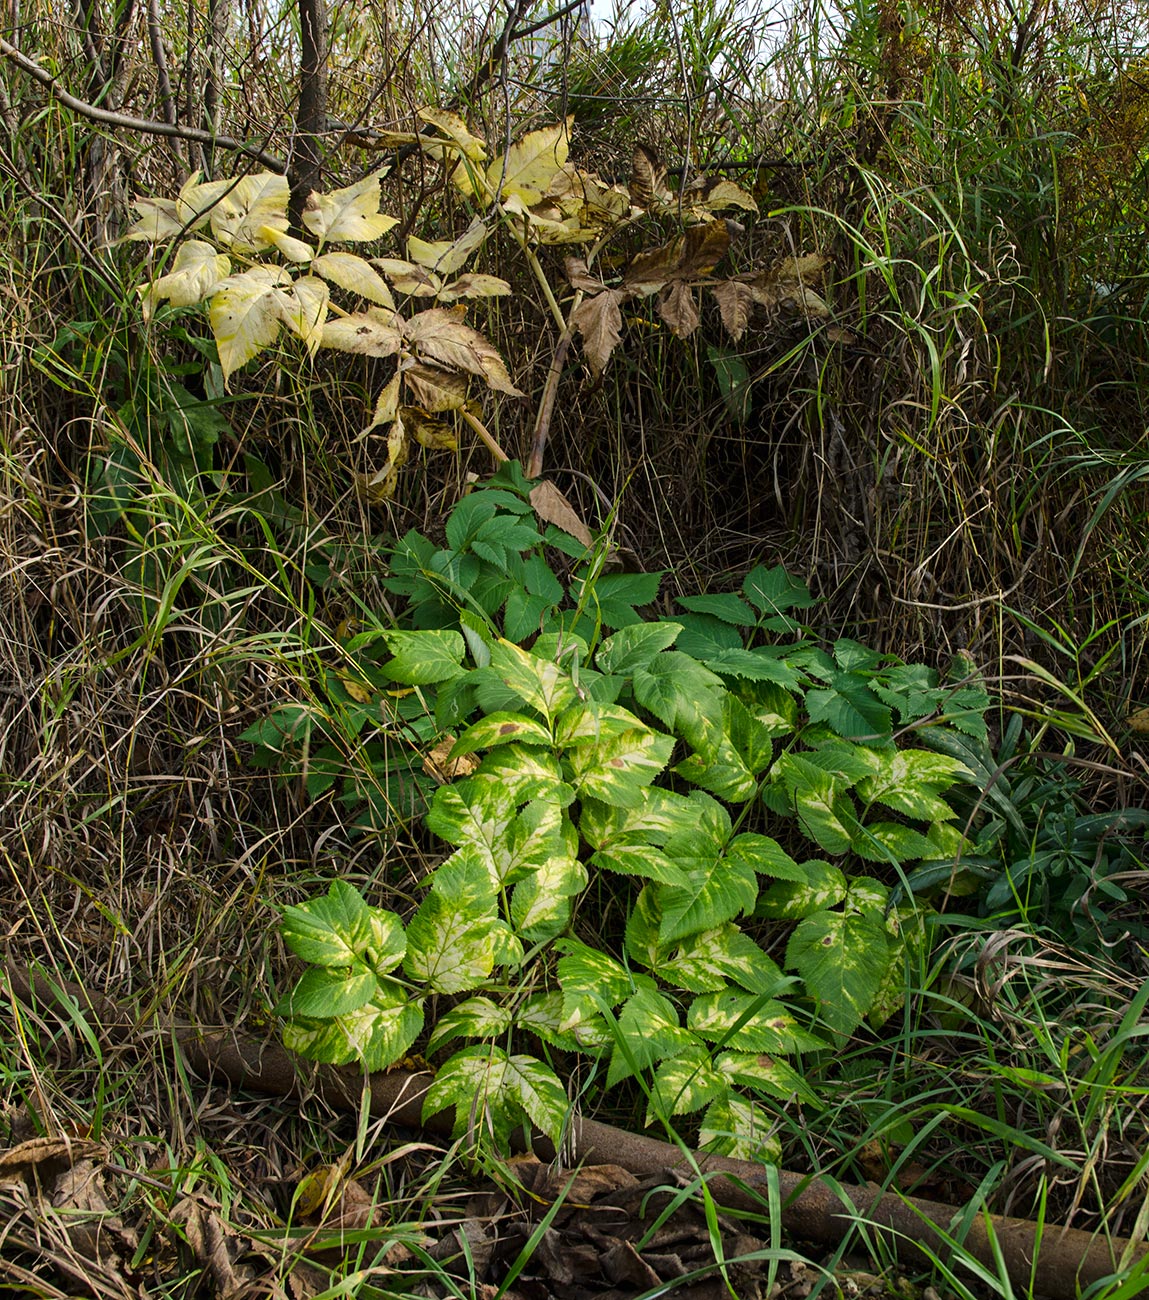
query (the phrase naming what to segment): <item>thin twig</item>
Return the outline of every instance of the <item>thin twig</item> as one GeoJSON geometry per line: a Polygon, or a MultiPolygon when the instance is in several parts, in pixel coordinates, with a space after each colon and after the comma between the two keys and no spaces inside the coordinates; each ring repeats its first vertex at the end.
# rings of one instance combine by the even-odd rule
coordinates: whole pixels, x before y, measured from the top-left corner
{"type": "Polygon", "coordinates": [[[66,107],[88,119],[109,126],[147,134],[179,139],[210,145],[250,157],[271,171],[281,174],[287,171],[287,164],[282,158],[229,136],[217,136],[197,128],[137,117],[102,109],[79,99],[67,92],[48,71],[0,36],[0,53],[48,89],[52,96],[66,107]]]}

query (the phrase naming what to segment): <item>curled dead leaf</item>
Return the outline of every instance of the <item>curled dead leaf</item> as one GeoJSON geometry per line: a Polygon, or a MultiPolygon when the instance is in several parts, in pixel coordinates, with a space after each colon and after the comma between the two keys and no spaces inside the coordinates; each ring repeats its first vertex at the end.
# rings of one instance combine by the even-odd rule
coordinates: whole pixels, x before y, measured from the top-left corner
{"type": "Polygon", "coordinates": [[[540,519],[557,527],[575,538],[589,549],[593,544],[592,534],[565,495],[549,480],[542,480],[531,490],[529,498],[532,506],[540,519]]]}
{"type": "Polygon", "coordinates": [[[426,774],[440,784],[447,784],[459,777],[469,776],[478,767],[481,760],[480,756],[475,754],[466,754],[451,758],[451,752],[458,737],[448,732],[424,757],[423,768],[426,774]]]}
{"type": "Polygon", "coordinates": [[[679,280],[664,287],[660,295],[657,307],[658,313],[678,338],[688,338],[700,325],[700,317],[693,289],[679,280]]]}

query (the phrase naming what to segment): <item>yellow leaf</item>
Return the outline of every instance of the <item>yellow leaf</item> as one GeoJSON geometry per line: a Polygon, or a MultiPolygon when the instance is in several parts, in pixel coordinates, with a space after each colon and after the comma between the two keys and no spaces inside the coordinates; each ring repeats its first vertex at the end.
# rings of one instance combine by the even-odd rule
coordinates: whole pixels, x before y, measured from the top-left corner
{"type": "MultiPolygon", "coordinates": [[[[487,157],[486,147],[482,139],[472,134],[461,117],[453,112],[427,107],[418,109],[417,115],[425,123],[438,129],[463,156],[473,161],[481,161],[487,157]]],[[[434,158],[441,159],[445,153],[444,143],[421,136],[420,143],[423,149],[434,158]]]]}
{"type": "Polygon", "coordinates": [[[495,276],[475,273],[461,276],[442,288],[438,295],[438,300],[443,303],[451,303],[463,298],[485,298],[509,295],[512,291],[509,283],[495,276]]]}
{"type": "Polygon", "coordinates": [[[423,446],[429,449],[446,450],[453,451],[457,449],[457,440],[453,431],[440,421],[433,419],[427,412],[416,406],[401,407],[405,428],[423,446]]]}
{"type": "Polygon", "coordinates": [[[794,280],[810,280],[819,275],[830,262],[830,258],[824,254],[817,253],[796,257],[786,257],[773,269],[773,277],[779,281],[794,280]]]}
{"type": "Polygon", "coordinates": [[[289,261],[300,264],[310,262],[314,256],[314,250],[310,245],[271,226],[264,225],[257,232],[259,236],[273,246],[289,261]]]}
{"type": "Polygon", "coordinates": [[[483,244],[487,232],[481,218],[476,218],[466,232],[456,240],[427,242],[411,235],[408,240],[408,254],[413,261],[444,276],[452,274],[461,269],[467,261],[483,244]]]}
{"type": "Polygon", "coordinates": [[[372,263],[381,270],[398,292],[415,297],[434,297],[440,292],[441,280],[437,275],[411,262],[390,258],[374,258],[372,263]]]}
{"type": "Polygon", "coordinates": [[[327,194],[310,193],[302,214],[303,224],[323,242],[330,241],[359,242],[377,239],[397,224],[397,219],[378,211],[381,195],[378,175],[369,175],[353,185],[327,194]]]}
{"type": "Polygon", "coordinates": [[[1144,733],[1149,732],[1149,707],[1143,707],[1128,715],[1126,721],[1131,731],[1139,733],[1144,733]]]}
{"type": "Polygon", "coordinates": [[[176,237],[183,230],[183,222],[179,219],[175,201],[162,198],[150,198],[138,196],[132,200],[132,205],[139,215],[137,220],[122,237],[122,241],[138,241],[159,242],[176,237]]]}
{"type": "Polygon", "coordinates": [[[327,284],[317,277],[307,276],[296,280],[289,290],[279,290],[276,301],[282,322],[305,343],[310,354],[314,355],[323,340],[329,293],[327,284]]]}
{"type": "Polygon", "coordinates": [[[375,697],[375,690],[360,678],[353,676],[349,671],[338,671],[337,675],[340,682],[352,700],[361,704],[369,704],[375,697]]]}
{"type": "Polygon", "coordinates": [[[230,260],[224,255],[218,254],[214,246],[199,240],[186,240],[178,249],[172,262],[172,269],[149,286],[140,286],[144,318],[148,320],[159,301],[168,299],[176,306],[193,305],[208,297],[230,273],[230,260]]]}
{"type": "Polygon", "coordinates": [[[322,346],[352,353],[382,357],[393,356],[402,346],[401,320],[396,313],[372,307],[366,312],[326,321],[323,328],[322,346]]]}
{"type": "Polygon", "coordinates": [[[490,164],[487,170],[487,178],[490,189],[504,199],[516,194],[528,207],[541,201],[559,170],[566,164],[569,148],[569,127],[571,119],[526,134],[503,155],[490,164]]]}
{"type": "Polygon", "coordinates": [[[219,243],[241,253],[253,253],[267,248],[270,242],[260,231],[265,227],[286,232],[288,225],[287,207],[289,195],[288,183],[285,177],[269,173],[259,173],[244,177],[220,194],[210,212],[211,229],[219,243]]]}
{"type": "Polygon", "coordinates": [[[340,287],[387,308],[394,309],[395,304],[388,285],[368,261],[356,255],[345,252],[330,252],[317,257],[312,264],[312,271],[340,287]]]}
{"type": "Polygon", "coordinates": [[[281,320],[278,297],[284,284],[290,284],[290,278],[282,268],[256,266],[243,273],[223,280],[212,298],[210,310],[210,321],[216,341],[225,383],[233,372],[274,341],[277,336],[281,320]]]}
{"type": "Polygon", "coordinates": [[[207,182],[200,182],[201,172],[195,171],[180,189],[176,202],[178,215],[181,221],[192,230],[198,229],[207,224],[210,216],[210,210],[220,197],[237,182],[233,179],[224,179],[207,182]]]}
{"type": "Polygon", "coordinates": [[[388,460],[380,470],[369,473],[356,473],[353,477],[355,488],[367,502],[380,503],[391,498],[397,483],[399,469],[406,462],[408,455],[408,437],[400,411],[391,425],[388,435],[388,460]]]}
{"type": "Polygon", "coordinates": [[[397,372],[381,393],[377,403],[372,421],[362,433],[365,434],[374,428],[384,425],[388,425],[396,418],[399,408],[400,389],[402,380],[402,374],[397,372]]]}

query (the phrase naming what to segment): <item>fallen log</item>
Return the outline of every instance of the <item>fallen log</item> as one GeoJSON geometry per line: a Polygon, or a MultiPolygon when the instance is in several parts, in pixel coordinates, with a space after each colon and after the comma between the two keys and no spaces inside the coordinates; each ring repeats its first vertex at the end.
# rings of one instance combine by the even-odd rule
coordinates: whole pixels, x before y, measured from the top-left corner
{"type": "MultiPolygon", "coordinates": [[[[434,1076],[429,1072],[392,1071],[367,1077],[352,1067],[310,1066],[277,1044],[235,1031],[207,1032],[176,1021],[158,1028],[175,1044],[191,1069],[209,1081],[224,1080],[243,1089],[299,1100],[317,1096],[332,1106],[360,1110],[365,1083],[370,1090],[370,1114],[406,1127],[449,1133],[453,1124],[449,1112],[423,1119],[422,1100],[434,1076]]],[[[782,1170],[777,1172],[784,1229],[797,1239],[833,1246],[842,1240],[857,1221],[876,1229],[899,1259],[952,1258],[951,1228],[963,1214],[962,1207],[883,1191],[874,1183],[866,1187],[836,1183],[824,1178],[782,1170]]],[[[1149,1244],[983,1212],[972,1217],[961,1241],[961,1249],[994,1272],[999,1258],[1021,1295],[1071,1300],[1101,1280],[1146,1257],[1149,1244]]],[[[641,1178],[671,1169],[706,1177],[708,1189],[718,1205],[762,1214],[766,1202],[767,1174],[760,1164],[697,1152],[685,1152],[675,1145],[580,1117],[562,1153],[566,1164],[612,1163],[641,1178]]],[[[39,1008],[71,998],[107,1040],[122,1043],[156,1031],[119,1003],[8,961],[5,975],[13,997],[39,1008]]],[[[536,1133],[524,1140],[539,1158],[552,1161],[557,1155],[550,1140],[536,1133]]],[[[1149,1284],[1122,1292],[1123,1300],[1149,1295],[1149,1284]]]]}

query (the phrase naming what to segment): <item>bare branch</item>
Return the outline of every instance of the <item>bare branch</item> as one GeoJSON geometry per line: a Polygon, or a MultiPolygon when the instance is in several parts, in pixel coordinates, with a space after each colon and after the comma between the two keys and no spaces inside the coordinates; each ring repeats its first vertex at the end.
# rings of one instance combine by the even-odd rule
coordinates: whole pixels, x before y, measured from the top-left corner
{"type": "Polygon", "coordinates": [[[192,127],[137,117],[101,109],[77,98],[64,90],[49,72],[0,36],[0,53],[49,90],[53,97],[65,106],[87,119],[113,127],[141,133],[191,141],[209,145],[248,156],[273,172],[283,174],[288,169],[285,161],[276,155],[228,136],[220,136],[192,127]]]}

